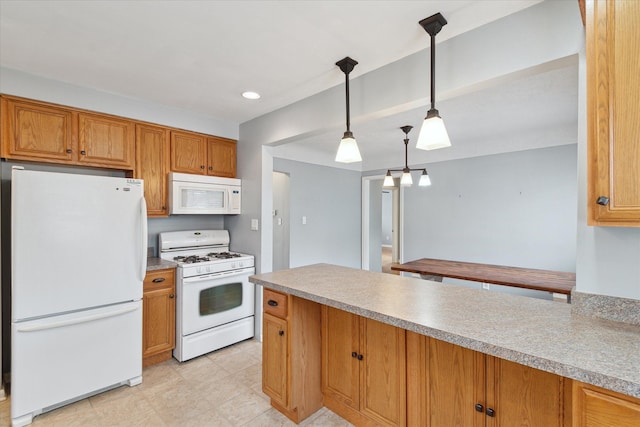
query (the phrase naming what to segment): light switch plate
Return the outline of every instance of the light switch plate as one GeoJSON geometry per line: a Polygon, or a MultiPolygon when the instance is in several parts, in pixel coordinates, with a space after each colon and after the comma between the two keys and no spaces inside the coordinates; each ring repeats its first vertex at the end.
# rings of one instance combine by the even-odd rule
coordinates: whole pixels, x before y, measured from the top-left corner
{"type": "Polygon", "coordinates": [[[251,230],[254,231],[258,231],[259,229],[259,224],[258,219],[251,219],[251,230]]]}

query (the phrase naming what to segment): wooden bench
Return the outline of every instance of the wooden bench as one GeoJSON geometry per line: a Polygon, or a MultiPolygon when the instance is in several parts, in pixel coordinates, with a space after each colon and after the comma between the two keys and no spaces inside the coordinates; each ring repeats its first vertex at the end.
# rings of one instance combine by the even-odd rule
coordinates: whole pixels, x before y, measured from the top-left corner
{"type": "Polygon", "coordinates": [[[442,281],[442,277],[452,278],[542,291],[566,295],[569,303],[571,298],[571,291],[575,284],[576,277],[575,273],[544,270],[465,262],[424,258],[401,264],[395,263],[391,265],[391,270],[398,271],[416,273],[429,280],[442,281]]]}

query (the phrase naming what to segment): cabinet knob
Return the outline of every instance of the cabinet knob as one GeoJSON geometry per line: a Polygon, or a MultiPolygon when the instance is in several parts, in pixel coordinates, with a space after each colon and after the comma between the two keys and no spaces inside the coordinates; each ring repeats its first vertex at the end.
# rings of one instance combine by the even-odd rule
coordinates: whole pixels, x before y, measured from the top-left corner
{"type": "Polygon", "coordinates": [[[278,302],[274,300],[268,300],[267,304],[270,306],[274,307],[278,306],[278,302]]]}
{"type": "Polygon", "coordinates": [[[475,406],[475,410],[478,412],[482,413],[484,410],[484,408],[482,404],[476,404],[475,406]]]}
{"type": "Polygon", "coordinates": [[[161,277],[160,278],[156,278],[151,281],[154,283],[160,283],[165,281],[165,278],[161,277]]]}
{"type": "Polygon", "coordinates": [[[608,205],[609,201],[609,198],[605,196],[600,196],[596,201],[597,204],[603,206],[604,206],[608,205]]]}
{"type": "Polygon", "coordinates": [[[358,355],[357,352],[352,352],[351,355],[353,358],[357,358],[358,355]]]}
{"type": "Polygon", "coordinates": [[[282,330],[279,331],[279,336],[283,336],[284,335],[284,331],[282,330]]]}
{"type": "Polygon", "coordinates": [[[166,210],[167,209],[166,206],[162,206],[162,210],[166,210]]]}
{"type": "Polygon", "coordinates": [[[208,169],[211,170],[213,169],[212,166],[209,166],[208,169]]]}
{"type": "Polygon", "coordinates": [[[86,155],[86,151],[84,150],[83,149],[80,153],[83,155],[86,155]]]}
{"type": "Polygon", "coordinates": [[[70,153],[68,154],[72,153],[72,150],[71,149],[66,149],[66,153],[70,153]]]}
{"type": "Polygon", "coordinates": [[[495,411],[491,408],[487,408],[486,410],[486,414],[487,416],[494,417],[495,415],[495,411]]]}
{"type": "Polygon", "coordinates": [[[357,358],[359,361],[363,360],[363,355],[361,354],[360,353],[357,357],[357,358]]]}
{"type": "Polygon", "coordinates": [[[170,294],[169,297],[171,299],[175,298],[174,297],[174,294],[170,294]]]}
{"type": "Polygon", "coordinates": [[[200,166],[201,169],[205,169],[205,166],[203,165],[200,166]]]}

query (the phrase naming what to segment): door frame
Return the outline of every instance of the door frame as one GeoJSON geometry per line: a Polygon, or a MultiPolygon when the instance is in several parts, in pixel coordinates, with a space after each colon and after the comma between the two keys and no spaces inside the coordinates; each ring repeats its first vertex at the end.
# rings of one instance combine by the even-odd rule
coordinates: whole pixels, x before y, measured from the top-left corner
{"type": "MultiPolygon", "coordinates": [[[[362,223],[361,238],[362,242],[361,247],[361,268],[368,271],[370,266],[369,253],[369,235],[370,213],[369,205],[370,199],[370,183],[374,180],[383,180],[385,175],[362,176],[362,209],[362,223]]],[[[397,262],[403,263],[403,250],[402,246],[404,239],[404,208],[403,204],[404,198],[404,187],[400,187],[393,191],[394,195],[394,204],[393,209],[398,212],[397,219],[397,224],[398,230],[395,232],[397,241],[397,245],[394,239],[394,250],[397,254],[397,262]]],[[[394,227],[396,226],[394,220],[394,227]]]]}

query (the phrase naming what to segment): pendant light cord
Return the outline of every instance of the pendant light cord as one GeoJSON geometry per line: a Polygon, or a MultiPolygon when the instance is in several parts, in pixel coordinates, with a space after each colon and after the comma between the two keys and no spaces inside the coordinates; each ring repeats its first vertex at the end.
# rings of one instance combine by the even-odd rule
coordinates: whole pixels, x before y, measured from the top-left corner
{"type": "Polygon", "coordinates": [[[430,50],[431,58],[431,65],[430,63],[431,71],[431,85],[430,89],[431,103],[431,109],[435,109],[435,43],[435,34],[430,36],[431,44],[430,50]]]}
{"type": "Polygon", "coordinates": [[[346,103],[346,131],[350,133],[350,105],[349,84],[349,73],[345,71],[345,81],[346,103]]]}

